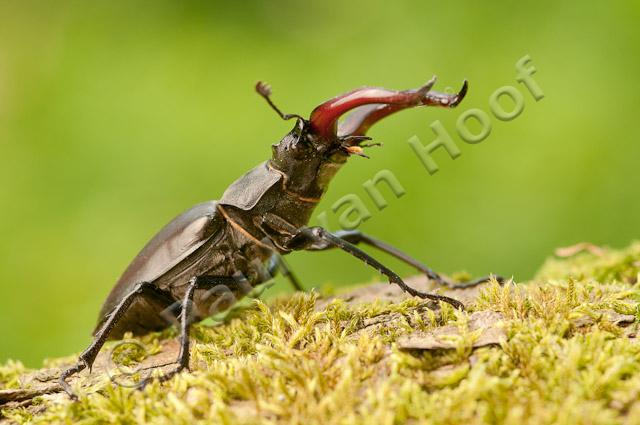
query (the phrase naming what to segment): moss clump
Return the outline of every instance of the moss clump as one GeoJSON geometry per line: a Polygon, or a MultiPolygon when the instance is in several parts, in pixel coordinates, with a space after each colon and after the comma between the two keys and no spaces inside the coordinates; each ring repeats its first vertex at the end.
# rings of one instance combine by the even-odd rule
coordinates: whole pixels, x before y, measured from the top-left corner
{"type": "MultiPolygon", "coordinates": [[[[533,282],[500,286],[496,282],[486,285],[466,312],[455,311],[446,304],[435,310],[421,300],[399,298],[397,302],[356,303],[357,299],[325,301],[314,293],[289,296],[266,303],[255,300],[242,315],[221,326],[195,325],[192,370],[162,385],[154,382],[141,391],[101,382],[98,392],[81,391],[80,401],[74,404],[61,395],[42,396],[41,411],[26,406],[6,408],[3,415],[16,422],[47,423],[230,423],[302,423],[306,424],[353,423],[381,423],[486,424],[640,424],[640,345],[635,340],[640,287],[631,276],[637,275],[640,246],[635,244],[623,251],[606,251],[601,257],[581,255],[570,259],[548,261],[533,282]],[[500,320],[489,325],[501,328],[505,337],[492,345],[474,349],[478,334],[468,328],[472,313],[493,311],[500,320]],[[404,336],[434,332],[445,328],[458,330],[445,338],[451,348],[406,350],[399,341],[404,336]]],[[[2,383],[17,379],[15,365],[10,379],[0,378],[2,383]]],[[[158,335],[146,337],[143,342],[152,345],[158,335]]]]}
{"type": "Polygon", "coordinates": [[[583,280],[590,279],[603,283],[619,282],[630,283],[637,283],[640,270],[640,242],[635,242],[627,248],[622,250],[606,249],[600,250],[596,253],[583,252],[568,259],[549,258],[537,274],[535,279],[543,281],[558,279],[565,279],[569,277],[583,280]]]}
{"type": "Polygon", "coordinates": [[[19,377],[24,374],[27,370],[21,362],[17,361],[10,360],[5,364],[0,366],[0,389],[10,389],[19,387],[19,377]]]}

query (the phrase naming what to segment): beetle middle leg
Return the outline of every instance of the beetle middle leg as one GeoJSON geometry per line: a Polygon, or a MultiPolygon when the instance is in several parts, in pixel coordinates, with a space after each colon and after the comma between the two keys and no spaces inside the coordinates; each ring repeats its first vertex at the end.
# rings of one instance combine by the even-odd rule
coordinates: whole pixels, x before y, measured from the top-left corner
{"type": "MultiPolygon", "coordinates": [[[[380,250],[413,267],[438,284],[454,289],[461,289],[473,287],[491,280],[491,276],[487,276],[464,282],[453,282],[443,277],[429,267],[391,245],[362,233],[356,230],[336,231],[334,235],[353,244],[357,244],[362,243],[380,250]]],[[[500,276],[493,276],[501,285],[504,281],[504,278],[500,276]]],[[[334,246],[329,245],[320,249],[329,249],[334,248],[334,246]]]]}
{"type": "MultiPolygon", "coordinates": [[[[189,282],[182,302],[180,306],[180,320],[179,324],[180,332],[180,351],[175,362],[178,365],[173,369],[157,378],[160,382],[164,382],[170,379],[175,375],[185,369],[189,370],[190,352],[190,327],[194,320],[193,308],[195,291],[198,289],[210,289],[214,290],[220,287],[229,288],[239,285],[234,277],[218,276],[201,276],[192,278],[189,282]]],[[[141,388],[150,382],[154,377],[148,377],[140,385],[141,388]]]]}
{"type": "Polygon", "coordinates": [[[276,253],[271,256],[271,257],[267,266],[267,270],[270,276],[274,277],[281,270],[282,275],[288,279],[293,288],[297,291],[301,292],[305,292],[304,288],[296,277],[280,254],[276,253]]]}
{"type": "Polygon", "coordinates": [[[320,250],[332,248],[338,248],[352,255],[378,271],[389,278],[390,283],[395,283],[412,296],[418,296],[420,298],[446,302],[456,308],[463,309],[464,305],[459,301],[449,297],[440,295],[423,292],[415,289],[406,284],[397,274],[347,240],[331,233],[323,228],[319,227],[313,227],[309,228],[302,228],[293,236],[287,245],[288,248],[299,250],[320,250]]]}
{"type": "MultiPolygon", "coordinates": [[[[282,256],[278,251],[272,240],[268,238],[264,238],[261,242],[262,242],[271,248],[273,252],[272,256],[269,258],[267,266],[267,272],[270,278],[274,277],[279,270],[285,276],[296,291],[305,292],[305,290],[295,275],[291,270],[282,256]]],[[[269,230],[263,227],[264,224],[274,220],[276,221],[277,227],[282,226],[289,227],[294,231],[296,230],[295,226],[288,223],[282,219],[271,214],[267,214],[264,216],[260,216],[256,217],[254,222],[265,234],[269,234],[269,230]]]]}

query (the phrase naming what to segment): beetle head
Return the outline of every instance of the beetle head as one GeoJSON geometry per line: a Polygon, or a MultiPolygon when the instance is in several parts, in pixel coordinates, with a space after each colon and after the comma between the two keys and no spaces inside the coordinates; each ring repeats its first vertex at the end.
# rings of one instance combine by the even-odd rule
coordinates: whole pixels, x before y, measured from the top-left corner
{"type": "Polygon", "coordinates": [[[400,110],[421,106],[456,107],[466,95],[468,85],[465,79],[459,94],[447,94],[431,90],[436,81],[435,76],[424,85],[416,89],[397,91],[371,87],[360,88],[336,97],[321,104],[313,110],[308,120],[297,114],[283,114],[270,99],[271,89],[267,84],[260,82],[256,83],[256,90],[284,120],[296,119],[296,125],[279,143],[273,146],[272,164],[287,175],[298,187],[306,187],[313,184],[313,178],[321,186],[316,190],[322,190],[341,165],[352,155],[365,156],[362,148],[368,146],[362,143],[371,139],[365,135],[371,126],[382,119],[400,110]],[[338,121],[347,114],[343,122],[338,121]]]}
{"type": "Polygon", "coordinates": [[[294,188],[299,192],[311,197],[320,197],[337,171],[346,161],[349,155],[343,150],[338,148],[329,150],[327,144],[318,143],[318,140],[310,130],[309,122],[299,117],[294,128],[277,143],[272,146],[272,154],[271,165],[287,176],[289,187],[294,188]]]}
{"type": "Polygon", "coordinates": [[[420,88],[401,91],[388,90],[383,88],[365,87],[340,95],[321,104],[312,111],[309,120],[295,114],[283,114],[270,99],[271,89],[267,84],[260,82],[256,85],[256,89],[282,118],[286,120],[296,118],[297,122],[292,132],[281,142],[290,154],[311,155],[321,154],[328,157],[334,156],[339,151],[348,157],[353,154],[363,156],[361,145],[363,141],[371,140],[365,135],[369,128],[378,121],[400,110],[421,106],[456,107],[466,95],[468,85],[465,79],[461,90],[456,94],[447,94],[431,90],[436,81],[435,76],[420,88]],[[340,118],[347,114],[346,119],[339,123],[340,118]]]}

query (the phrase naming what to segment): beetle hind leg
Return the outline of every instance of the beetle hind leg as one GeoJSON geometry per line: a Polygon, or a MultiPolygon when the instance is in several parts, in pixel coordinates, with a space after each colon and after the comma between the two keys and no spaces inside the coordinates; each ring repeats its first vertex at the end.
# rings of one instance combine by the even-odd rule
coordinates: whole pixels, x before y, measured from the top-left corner
{"type": "Polygon", "coordinates": [[[134,289],[123,298],[110,314],[96,334],[91,344],[80,355],[77,363],[73,366],[61,372],[59,383],[63,389],[72,399],[77,400],[77,397],[67,380],[72,376],[86,369],[90,370],[98,354],[110,335],[112,331],[128,310],[137,297],[144,296],[155,296],[153,283],[148,282],[141,282],[136,285],[134,289]]]}

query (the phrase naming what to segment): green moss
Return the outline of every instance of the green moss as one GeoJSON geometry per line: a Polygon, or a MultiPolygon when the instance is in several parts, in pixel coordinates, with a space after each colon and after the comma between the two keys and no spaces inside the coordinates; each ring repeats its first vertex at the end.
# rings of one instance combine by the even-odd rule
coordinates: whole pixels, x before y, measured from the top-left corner
{"type": "Polygon", "coordinates": [[[543,281],[559,279],[566,279],[570,277],[581,280],[590,279],[603,283],[619,282],[632,283],[637,282],[640,271],[640,242],[635,242],[627,248],[622,250],[604,249],[601,256],[591,253],[583,252],[569,259],[549,258],[537,274],[536,279],[543,281]]]}
{"type": "MultiPolygon", "coordinates": [[[[534,281],[527,284],[487,285],[467,312],[456,311],[444,304],[437,314],[420,300],[410,299],[395,303],[376,302],[359,305],[337,299],[318,309],[319,296],[315,293],[282,297],[268,303],[253,301],[240,315],[219,326],[195,325],[192,355],[196,368],[164,384],[154,382],[141,391],[115,386],[106,381],[98,393],[81,392],[80,402],[73,403],[62,397],[48,403],[47,410],[33,417],[26,408],[5,411],[6,416],[17,422],[45,423],[128,424],[151,423],[302,423],[307,424],[352,423],[400,423],[407,421],[441,424],[619,424],[640,422],[640,346],[635,339],[640,286],[636,283],[640,246],[636,243],[626,250],[605,252],[601,257],[583,254],[567,260],[548,260],[534,281]],[[480,311],[500,312],[507,337],[497,346],[473,349],[477,334],[468,330],[469,314],[480,311]],[[396,339],[417,330],[427,332],[447,324],[461,331],[449,337],[455,348],[444,350],[400,351],[396,339]],[[622,328],[618,321],[633,322],[622,328]]],[[[0,382],[12,386],[23,369],[15,363],[0,368],[0,382]]],[[[159,348],[159,340],[173,336],[170,332],[143,338],[144,346],[159,348]]]]}
{"type": "Polygon", "coordinates": [[[10,360],[5,364],[0,366],[0,389],[4,389],[19,388],[19,383],[18,378],[27,371],[22,363],[18,361],[10,360]]]}

